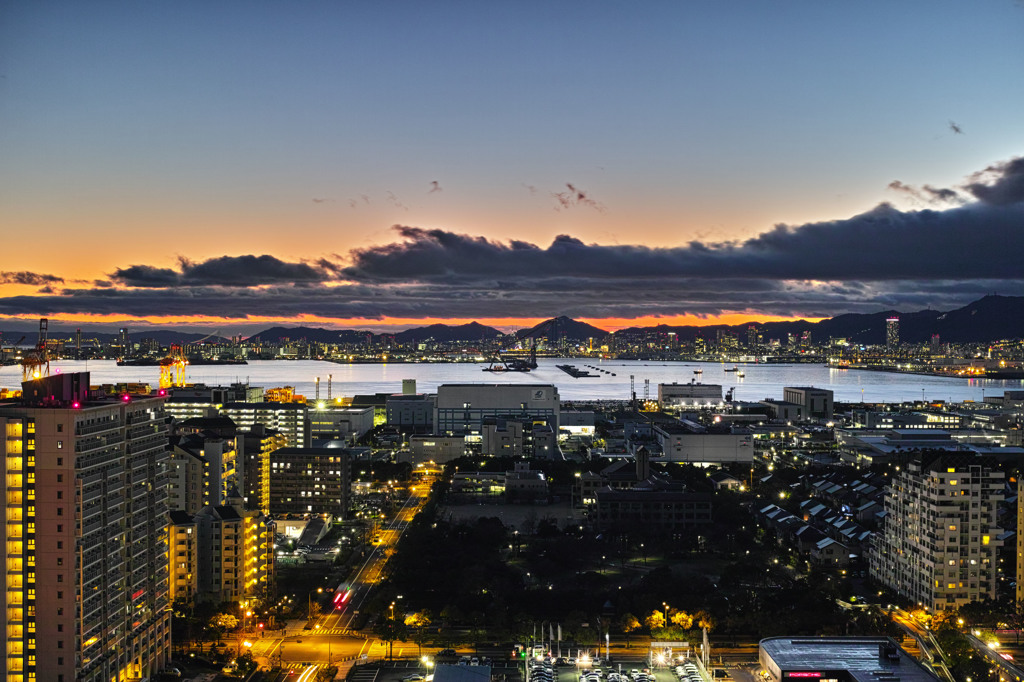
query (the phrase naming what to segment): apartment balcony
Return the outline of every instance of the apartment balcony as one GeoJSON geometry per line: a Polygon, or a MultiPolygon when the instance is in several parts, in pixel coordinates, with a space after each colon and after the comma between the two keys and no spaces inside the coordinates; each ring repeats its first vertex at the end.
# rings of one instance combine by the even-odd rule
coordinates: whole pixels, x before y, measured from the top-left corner
{"type": "Polygon", "coordinates": [[[81,424],[83,423],[76,424],[75,433],[76,436],[86,436],[107,431],[112,431],[120,429],[123,425],[118,421],[109,421],[91,425],[81,424]]]}

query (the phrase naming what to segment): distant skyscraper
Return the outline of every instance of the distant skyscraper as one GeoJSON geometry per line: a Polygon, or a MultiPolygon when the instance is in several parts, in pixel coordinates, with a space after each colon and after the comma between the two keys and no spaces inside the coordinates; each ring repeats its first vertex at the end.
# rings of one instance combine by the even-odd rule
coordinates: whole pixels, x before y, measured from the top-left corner
{"type": "Polygon", "coordinates": [[[119,344],[121,349],[121,353],[124,357],[130,355],[130,341],[127,327],[119,329],[119,344]]]}
{"type": "Polygon", "coordinates": [[[886,345],[889,350],[894,350],[898,347],[900,342],[899,331],[899,317],[891,317],[886,320],[886,345]]]}
{"type": "Polygon", "coordinates": [[[756,325],[752,324],[748,326],[747,333],[747,348],[752,351],[756,349],[758,345],[758,331],[756,325]]]}

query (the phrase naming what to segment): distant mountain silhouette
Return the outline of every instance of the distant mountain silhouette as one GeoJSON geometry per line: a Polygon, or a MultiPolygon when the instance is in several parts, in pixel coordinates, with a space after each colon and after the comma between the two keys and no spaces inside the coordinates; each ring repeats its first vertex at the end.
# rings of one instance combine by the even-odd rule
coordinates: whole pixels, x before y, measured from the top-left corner
{"type": "Polygon", "coordinates": [[[582,341],[589,338],[600,339],[608,336],[609,332],[586,323],[577,321],[565,316],[546,320],[531,328],[517,331],[516,335],[518,339],[539,338],[546,338],[552,341],[563,339],[578,341],[582,341]]]}
{"type": "MultiPolygon", "coordinates": [[[[762,337],[783,339],[788,335],[810,331],[814,342],[825,341],[830,338],[845,338],[852,343],[881,345],[886,341],[886,319],[898,316],[901,343],[926,343],[937,333],[943,343],[981,343],[1005,339],[1024,338],[1024,297],[989,295],[958,309],[946,312],[930,310],[907,313],[890,310],[864,314],[844,314],[815,323],[805,321],[754,323],[762,337]]],[[[675,332],[681,341],[691,341],[699,335],[713,340],[719,329],[738,334],[743,341],[750,323],[735,325],[633,327],[619,330],[616,334],[625,336],[642,334],[675,332]]]]}
{"type": "MultiPolygon", "coordinates": [[[[200,340],[210,343],[224,343],[231,340],[220,336],[212,336],[208,333],[196,332],[188,332],[171,329],[150,330],[129,328],[129,341],[134,344],[143,339],[154,339],[160,347],[174,344],[193,343],[200,340]]],[[[0,332],[5,346],[16,342],[23,337],[22,346],[35,346],[38,341],[38,325],[30,330],[4,330],[0,332]]],[[[92,345],[92,338],[106,345],[118,339],[120,334],[82,329],[81,334],[84,345],[92,345]]],[[[76,331],[72,328],[54,328],[52,325],[48,331],[48,339],[74,340],[76,331]]]]}
{"type": "Polygon", "coordinates": [[[405,330],[394,334],[395,339],[402,343],[407,343],[430,340],[441,342],[490,340],[503,335],[499,330],[476,322],[454,326],[443,324],[437,324],[405,330]]]}
{"type": "MultiPolygon", "coordinates": [[[[857,344],[885,344],[887,318],[897,316],[900,320],[900,340],[906,343],[927,343],[935,333],[939,335],[943,343],[983,343],[1006,339],[1024,338],[1024,297],[989,295],[962,307],[949,311],[924,310],[908,313],[889,310],[865,314],[844,314],[815,323],[804,321],[753,323],[764,339],[785,339],[787,335],[811,331],[813,342],[822,342],[832,338],[845,338],[857,344]]],[[[501,337],[501,331],[473,321],[463,325],[436,324],[388,334],[377,334],[364,330],[343,330],[308,327],[271,327],[247,338],[251,341],[279,344],[284,337],[294,342],[364,344],[369,340],[376,342],[383,337],[392,337],[400,343],[434,340],[440,342],[477,342],[501,337]]],[[[516,331],[517,339],[542,338],[558,340],[584,341],[589,338],[602,339],[610,335],[607,331],[565,316],[548,319],[532,328],[516,331]]],[[[619,338],[642,335],[675,333],[679,341],[691,341],[699,335],[713,340],[720,329],[737,334],[744,343],[750,322],[738,325],[628,327],[614,333],[619,338]]],[[[192,343],[204,339],[208,343],[229,342],[225,338],[204,333],[168,329],[150,330],[128,328],[132,343],[151,337],[162,347],[175,343],[192,343]]],[[[12,345],[23,337],[22,346],[36,345],[38,327],[12,321],[7,329],[0,331],[4,345],[12,345]]],[[[116,333],[82,329],[82,340],[96,339],[107,344],[118,337],[116,333]]],[[[75,329],[61,326],[49,330],[49,339],[74,339],[75,329]]]]}
{"type": "Polygon", "coordinates": [[[282,339],[287,339],[291,342],[324,343],[328,344],[351,343],[366,343],[368,337],[376,338],[375,334],[369,331],[328,329],[311,327],[289,327],[277,326],[259,332],[251,336],[246,340],[277,344],[282,343],[282,339]]]}
{"type": "Polygon", "coordinates": [[[260,332],[249,337],[249,341],[260,341],[270,343],[280,343],[282,339],[286,338],[293,342],[302,341],[313,343],[365,343],[369,340],[376,342],[386,338],[393,338],[400,343],[406,343],[431,340],[442,342],[465,341],[479,341],[483,339],[491,339],[503,335],[499,330],[475,322],[455,326],[438,324],[415,328],[393,333],[377,334],[369,331],[351,330],[336,330],[306,327],[274,327],[260,332]]]}

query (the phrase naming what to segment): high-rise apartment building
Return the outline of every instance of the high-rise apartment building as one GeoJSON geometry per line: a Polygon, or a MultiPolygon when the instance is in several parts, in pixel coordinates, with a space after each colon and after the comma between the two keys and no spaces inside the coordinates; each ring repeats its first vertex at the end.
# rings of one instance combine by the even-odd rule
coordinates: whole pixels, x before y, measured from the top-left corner
{"type": "Polygon", "coordinates": [[[163,398],[132,396],[95,399],[89,395],[89,373],[49,376],[23,384],[23,399],[0,403],[0,429],[6,464],[6,489],[3,536],[6,587],[0,595],[5,618],[5,666],[7,682],[103,682],[147,677],[165,666],[170,656],[166,530],[167,437],[163,398]]]}
{"type": "Polygon", "coordinates": [[[927,456],[912,462],[895,476],[885,492],[884,507],[888,514],[883,531],[877,537],[869,558],[872,577],[905,597],[934,611],[958,608],[969,602],[996,597],[997,569],[997,549],[1001,544],[996,518],[998,504],[1003,498],[1004,475],[989,458],[957,454],[927,456]]]}
{"type": "Polygon", "coordinates": [[[351,454],[343,448],[296,448],[288,447],[278,449],[271,453],[270,513],[275,514],[330,514],[344,518],[349,502],[351,477],[351,454]]]}
{"type": "Polygon", "coordinates": [[[887,349],[891,351],[897,349],[900,343],[899,326],[899,317],[892,317],[886,319],[886,343],[887,349]]]}
{"type": "Polygon", "coordinates": [[[238,434],[237,439],[238,458],[242,462],[243,478],[241,491],[246,509],[269,512],[271,503],[270,491],[271,479],[271,453],[288,445],[288,439],[284,434],[257,424],[250,431],[238,434]]]}
{"type": "Polygon", "coordinates": [[[171,566],[171,591],[174,598],[211,600],[215,602],[240,601],[252,597],[272,597],[274,570],[274,522],[261,512],[245,510],[240,497],[231,497],[227,505],[207,506],[193,516],[179,510],[170,512],[169,545],[169,559],[171,566]]]}
{"type": "Polygon", "coordinates": [[[171,438],[171,449],[169,466],[170,480],[168,506],[172,509],[181,509],[193,514],[204,506],[224,504],[230,491],[241,487],[243,476],[241,462],[237,456],[234,438],[226,439],[212,432],[199,432],[171,438]]]}

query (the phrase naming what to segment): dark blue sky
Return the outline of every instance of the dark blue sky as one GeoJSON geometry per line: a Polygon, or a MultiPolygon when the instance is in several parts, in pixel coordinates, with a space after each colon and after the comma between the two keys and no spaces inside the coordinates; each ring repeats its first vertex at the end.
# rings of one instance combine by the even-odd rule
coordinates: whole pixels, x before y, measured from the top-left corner
{"type": "MultiPolygon", "coordinates": [[[[358,259],[350,251],[396,243],[396,224],[547,247],[561,233],[590,244],[671,247],[754,238],[776,225],[846,220],[888,200],[906,211],[951,208],[887,186],[896,179],[910,186],[957,187],[971,174],[1024,152],[1024,7],[1014,0],[871,2],[739,2],[189,2],[5,2],[0,9],[0,202],[6,247],[0,251],[0,296],[32,295],[36,290],[8,275],[23,272],[57,276],[78,289],[109,278],[119,268],[137,265],[181,271],[178,256],[197,263],[224,256],[271,255],[291,264],[328,257],[344,266],[358,259]]],[[[0,314],[75,314],[45,292],[36,310],[20,299],[0,314]]],[[[827,314],[822,305],[766,307],[764,314],[827,314]]],[[[436,317],[450,316],[426,298],[421,315],[436,317]]],[[[666,310],[659,302],[657,314],[683,315],[699,307],[666,310]]],[[[405,319],[416,311],[381,312],[377,315],[405,319]]],[[[196,315],[224,313],[197,304],[196,315]]],[[[123,315],[141,314],[126,302],[123,315]]],[[[494,317],[522,317],[521,309],[494,317]]]]}

